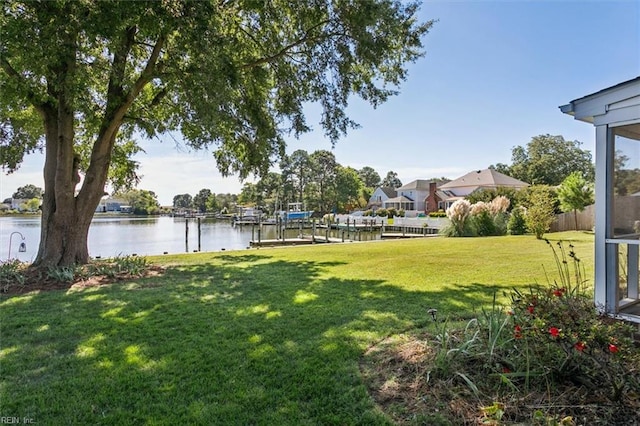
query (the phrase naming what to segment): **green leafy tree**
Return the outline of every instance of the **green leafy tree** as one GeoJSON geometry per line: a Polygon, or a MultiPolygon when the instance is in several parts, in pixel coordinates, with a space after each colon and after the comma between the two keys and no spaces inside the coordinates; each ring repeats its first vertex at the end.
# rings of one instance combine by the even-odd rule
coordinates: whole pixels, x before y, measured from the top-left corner
{"type": "Polygon", "coordinates": [[[282,177],[279,173],[271,172],[261,178],[256,185],[256,189],[261,198],[261,207],[265,209],[265,211],[272,212],[279,210],[278,204],[282,199],[284,194],[284,190],[282,181],[282,177]]]}
{"type": "Polygon", "coordinates": [[[578,141],[567,141],[561,136],[554,136],[547,134],[533,137],[526,147],[517,146],[512,149],[512,164],[508,168],[501,164],[492,167],[497,170],[517,179],[533,184],[544,184],[554,186],[561,184],[563,180],[573,172],[579,170],[588,181],[593,181],[595,174],[591,153],[579,147],[583,144],[578,141]]]}
{"type": "Polygon", "coordinates": [[[238,199],[238,195],[234,194],[226,193],[218,193],[215,198],[219,209],[224,213],[233,212],[237,204],[238,199]]]}
{"type": "Polygon", "coordinates": [[[525,219],[527,229],[535,235],[537,239],[542,239],[544,233],[548,232],[551,224],[555,218],[555,209],[554,205],[556,197],[551,187],[547,185],[535,185],[529,188],[528,197],[526,204],[527,209],[525,219]]]}
{"type": "Polygon", "coordinates": [[[243,186],[240,193],[238,197],[238,201],[241,205],[245,206],[250,205],[257,205],[259,202],[259,196],[257,190],[256,185],[252,183],[246,182],[243,186]]]}
{"type": "Polygon", "coordinates": [[[174,208],[189,209],[193,207],[193,198],[190,194],[186,193],[187,194],[179,194],[174,196],[173,201],[173,206],[174,208]]]}
{"type": "Polygon", "coordinates": [[[34,198],[41,199],[43,195],[43,191],[41,188],[31,184],[27,184],[27,185],[17,188],[16,192],[13,193],[12,197],[15,199],[32,199],[34,198]]]}
{"type": "Polygon", "coordinates": [[[557,194],[560,204],[560,208],[565,212],[574,211],[575,229],[578,229],[577,211],[582,211],[589,205],[594,204],[594,193],[592,185],[586,181],[580,172],[573,172],[564,180],[557,190],[557,194]]]}
{"type": "Polygon", "coordinates": [[[358,172],[358,171],[350,167],[345,167],[338,165],[337,167],[336,182],[336,197],[335,204],[338,210],[342,212],[352,210],[359,205],[359,198],[363,184],[358,172]]]}
{"type": "Polygon", "coordinates": [[[381,183],[381,177],[372,167],[366,166],[358,171],[358,174],[363,183],[364,186],[368,188],[377,188],[381,183]]]}
{"type": "Polygon", "coordinates": [[[313,184],[308,193],[308,197],[313,203],[316,209],[321,212],[327,212],[336,207],[335,202],[336,181],[339,164],[336,161],[335,156],[332,152],[324,150],[319,150],[312,153],[309,157],[311,166],[310,175],[310,179],[313,184]]]}
{"type": "Polygon", "coordinates": [[[0,161],[10,171],[17,169],[25,155],[41,148],[45,154],[41,239],[34,266],[70,265],[89,261],[87,241],[91,219],[109,181],[118,187],[136,182],[137,163],[130,157],[140,149],[133,137],[141,135],[153,139],[165,132],[180,132],[187,146],[196,149],[212,146],[217,165],[224,176],[237,172],[242,179],[253,173],[264,174],[285,151],[285,137],[310,131],[304,112],[305,104],[316,103],[321,106],[320,123],[326,136],[334,143],[356,125],[344,112],[354,94],[376,106],[390,98],[407,75],[405,66],[423,56],[422,38],[434,23],[417,21],[419,3],[394,0],[287,2],[220,2],[191,0],[143,1],[30,1],[6,0],[0,4],[0,161]],[[76,189],[83,173],[83,184],[76,189]]]}
{"type": "Polygon", "coordinates": [[[402,182],[401,181],[398,177],[397,173],[393,171],[389,171],[385,177],[382,182],[382,186],[387,187],[391,187],[395,189],[396,189],[402,186],[402,182]]]}
{"type": "Polygon", "coordinates": [[[34,212],[38,210],[40,206],[41,200],[40,198],[31,198],[20,207],[24,210],[31,212],[34,212]]]}
{"type": "Polygon", "coordinates": [[[216,212],[220,210],[220,206],[216,195],[215,194],[211,194],[207,200],[206,203],[206,211],[211,212],[216,212]]]}
{"type": "Polygon", "coordinates": [[[304,150],[296,150],[289,156],[285,156],[281,164],[281,168],[289,184],[293,189],[295,194],[294,199],[299,202],[303,201],[306,187],[311,179],[312,167],[312,162],[308,153],[304,150]]]}
{"type": "Polygon", "coordinates": [[[152,215],[160,213],[160,206],[155,192],[147,190],[135,189],[130,189],[130,190],[116,194],[115,197],[122,199],[132,208],[132,212],[137,215],[152,215]]]}
{"type": "Polygon", "coordinates": [[[211,189],[202,188],[193,198],[193,206],[201,213],[208,211],[208,204],[209,200],[212,195],[211,189]]]}

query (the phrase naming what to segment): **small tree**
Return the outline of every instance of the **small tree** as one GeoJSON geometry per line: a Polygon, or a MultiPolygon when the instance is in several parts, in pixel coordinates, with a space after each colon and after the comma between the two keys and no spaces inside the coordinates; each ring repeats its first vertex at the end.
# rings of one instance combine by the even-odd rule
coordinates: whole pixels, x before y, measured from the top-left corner
{"type": "Polygon", "coordinates": [[[594,203],[594,194],[592,186],[585,180],[581,172],[577,171],[570,174],[562,183],[558,189],[557,193],[560,203],[560,208],[565,212],[574,211],[575,228],[577,231],[578,227],[577,212],[584,210],[586,206],[594,203]]]}
{"type": "Polygon", "coordinates": [[[537,239],[542,239],[543,234],[548,231],[555,217],[554,206],[554,194],[552,189],[547,185],[535,185],[530,188],[527,212],[525,218],[526,223],[529,230],[534,233],[537,239]]]}

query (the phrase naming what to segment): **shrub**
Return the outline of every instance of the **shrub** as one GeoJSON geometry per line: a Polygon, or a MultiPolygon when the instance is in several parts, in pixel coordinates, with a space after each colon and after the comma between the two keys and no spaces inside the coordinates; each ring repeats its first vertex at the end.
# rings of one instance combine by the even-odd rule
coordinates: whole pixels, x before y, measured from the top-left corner
{"type": "Polygon", "coordinates": [[[542,237],[550,228],[551,224],[555,218],[555,209],[554,204],[556,199],[552,189],[546,185],[537,185],[529,189],[529,195],[527,205],[527,212],[525,218],[527,228],[534,233],[537,239],[542,239],[542,237]]]}
{"type": "Polygon", "coordinates": [[[388,217],[388,213],[387,210],[382,208],[383,209],[380,209],[376,210],[376,215],[380,217],[388,217]]]}
{"type": "Polygon", "coordinates": [[[120,256],[89,264],[89,275],[95,276],[102,275],[109,278],[113,278],[124,275],[137,277],[142,276],[149,266],[146,257],[126,255],[124,256],[120,256]]]}
{"type": "Polygon", "coordinates": [[[401,209],[399,211],[398,209],[397,216],[402,217],[404,217],[406,213],[405,210],[401,209]]]}
{"type": "Polygon", "coordinates": [[[11,286],[17,285],[21,286],[25,284],[26,279],[25,274],[26,264],[16,259],[11,259],[6,261],[0,262],[0,286],[5,293],[11,286]]]}
{"type": "Polygon", "coordinates": [[[521,364],[516,366],[520,371],[544,375],[547,381],[560,382],[568,380],[587,387],[612,401],[619,402],[626,391],[640,388],[640,377],[629,373],[627,364],[633,351],[633,328],[626,324],[599,313],[585,287],[579,260],[571,249],[567,254],[561,243],[557,243],[559,252],[547,241],[554,251],[560,279],[545,289],[532,289],[527,293],[514,292],[512,314],[515,339],[521,341],[515,346],[522,356],[513,358],[521,364]]]}
{"type": "MultiPolygon", "coordinates": [[[[552,248],[559,276],[557,280],[542,287],[533,287],[524,292],[515,290],[511,295],[511,306],[506,310],[497,305],[495,295],[493,305],[468,322],[464,330],[451,330],[444,325],[437,332],[435,343],[437,350],[434,360],[433,377],[445,379],[456,377],[469,388],[479,400],[507,395],[526,405],[525,399],[548,395],[551,410],[557,402],[554,398],[584,398],[585,393],[589,395],[590,401],[615,401],[612,409],[603,411],[603,416],[617,416],[626,403],[628,411],[634,411],[636,390],[640,388],[640,353],[633,343],[633,327],[600,314],[587,291],[581,265],[571,247],[567,253],[560,242],[555,246],[547,242],[552,248]],[[566,385],[574,386],[576,390],[568,394],[566,385]]],[[[540,419],[550,417],[539,409],[530,415],[540,419]]],[[[575,404],[570,409],[594,409],[587,404],[575,404]]]]}
{"type": "Polygon", "coordinates": [[[428,213],[428,216],[434,218],[442,218],[447,217],[447,216],[446,212],[442,210],[438,210],[438,211],[428,213]]]}
{"type": "MultiPolygon", "coordinates": [[[[480,210],[476,210],[471,216],[471,225],[474,230],[474,234],[478,236],[488,236],[497,235],[497,229],[494,222],[494,217],[490,213],[489,209],[484,209],[480,210]]],[[[474,204],[475,207],[478,204],[474,204]]]]}
{"type": "Polygon", "coordinates": [[[523,235],[527,233],[527,228],[525,218],[526,213],[526,209],[522,206],[518,206],[512,210],[509,218],[507,227],[508,231],[511,235],[523,235]]]}
{"type": "Polygon", "coordinates": [[[51,267],[47,267],[47,278],[60,282],[72,282],[76,279],[76,274],[79,270],[74,264],[73,266],[51,267]]]}
{"type": "Polygon", "coordinates": [[[387,216],[388,218],[392,218],[398,216],[397,210],[394,208],[391,208],[387,209],[387,216]]]}

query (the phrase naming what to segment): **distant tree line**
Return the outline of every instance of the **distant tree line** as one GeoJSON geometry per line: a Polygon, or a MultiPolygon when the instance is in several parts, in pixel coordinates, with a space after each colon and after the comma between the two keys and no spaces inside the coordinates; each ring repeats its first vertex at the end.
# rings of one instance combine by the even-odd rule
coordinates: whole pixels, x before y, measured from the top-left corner
{"type": "Polygon", "coordinates": [[[194,197],[190,194],[178,194],[173,197],[173,208],[192,209],[202,213],[209,212],[232,212],[237,205],[259,208],[268,213],[286,209],[289,203],[303,203],[305,209],[321,212],[343,212],[365,207],[375,188],[387,184],[396,188],[402,185],[395,172],[390,171],[384,181],[372,167],[366,166],[359,170],[339,164],[333,153],[325,150],[316,151],[310,154],[304,150],[298,150],[289,155],[285,155],[280,164],[280,172],[269,172],[254,183],[245,182],[239,194],[213,194],[210,189],[201,189],[194,197]]]}
{"type": "MultiPolygon", "coordinates": [[[[333,153],[324,149],[310,153],[304,150],[298,150],[289,155],[285,155],[279,165],[280,172],[269,172],[254,183],[245,183],[240,194],[221,193],[215,194],[209,189],[203,188],[196,194],[176,194],[173,199],[173,208],[191,209],[201,213],[214,212],[233,212],[237,205],[258,207],[269,213],[287,208],[288,203],[302,202],[305,209],[321,212],[346,212],[365,207],[376,188],[382,186],[396,189],[403,185],[396,172],[390,170],[383,179],[370,165],[358,170],[338,163],[333,153]]],[[[499,196],[505,196],[511,201],[510,210],[517,206],[538,208],[530,199],[550,198],[544,205],[554,213],[582,210],[593,198],[587,192],[592,190],[595,173],[591,153],[581,148],[581,141],[566,141],[562,136],[545,135],[534,136],[526,146],[517,146],[512,149],[512,164],[497,163],[488,167],[507,175],[532,184],[532,188],[520,192],[500,187],[496,190],[476,192],[466,198],[472,203],[488,202],[499,196]]],[[[640,169],[627,166],[631,159],[621,151],[616,151],[614,163],[614,192],[618,195],[628,195],[640,192],[640,169]]],[[[153,191],[138,189],[117,191],[113,196],[121,199],[130,206],[135,214],[157,214],[163,212],[153,191]]],[[[17,189],[12,198],[29,200],[24,209],[33,210],[38,208],[44,190],[30,183],[17,189]]],[[[4,203],[11,203],[9,198],[4,203]]]]}

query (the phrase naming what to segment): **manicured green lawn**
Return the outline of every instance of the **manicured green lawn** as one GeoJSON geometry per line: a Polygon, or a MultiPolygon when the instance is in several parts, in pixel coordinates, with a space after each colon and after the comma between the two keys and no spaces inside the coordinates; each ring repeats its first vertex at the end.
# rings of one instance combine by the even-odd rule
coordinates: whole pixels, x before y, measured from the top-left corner
{"type": "MultiPolygon", "coordinates": [[[[387,335],[428,321],[426,309],[437,308],[440,316],[468,318],[491,301],[494,292],[537,283],[546,284],[545,270],[554,277],[557,271],[550,247],[530,236],[508,237],[456,239],[438,238],[184,255],[149,259],[168,266],[163,276],[80,290],[54,291],[0,298],[0,416],[28,417],[41,424],[186,424],[219,425],[389,424],[389,420],[374,406],[359,375],[358,360],[367,347],[387,335]]],[[[581,233],[550,234],[555,239],[573,240],[577,255],[584,260],[587,278],[592,279],[593,236],[581,233]]]]}

